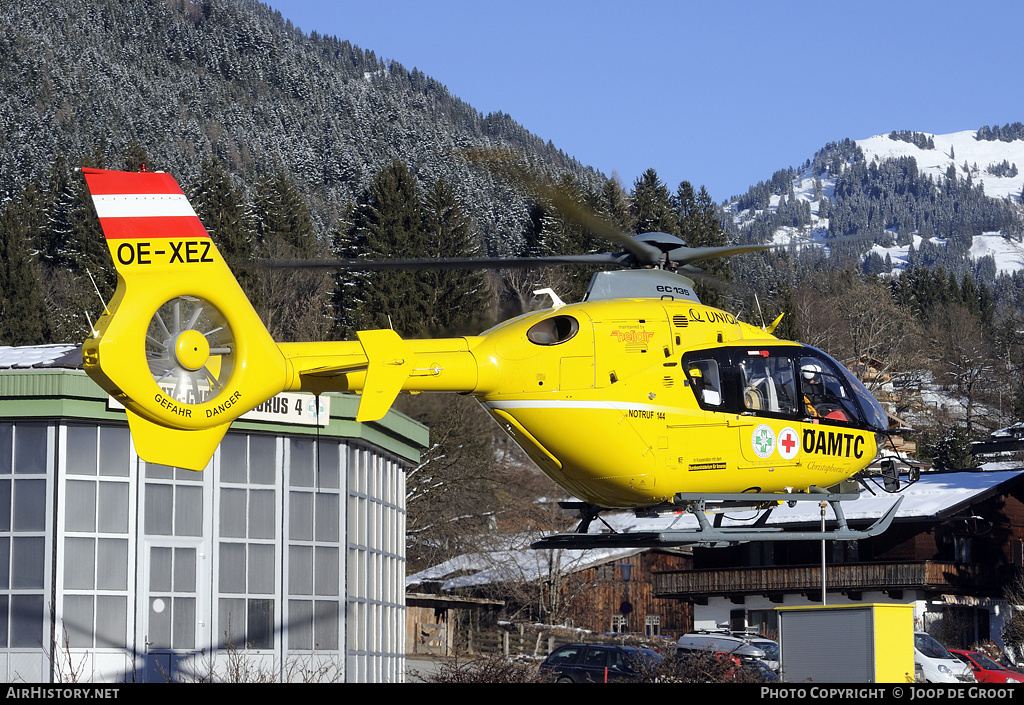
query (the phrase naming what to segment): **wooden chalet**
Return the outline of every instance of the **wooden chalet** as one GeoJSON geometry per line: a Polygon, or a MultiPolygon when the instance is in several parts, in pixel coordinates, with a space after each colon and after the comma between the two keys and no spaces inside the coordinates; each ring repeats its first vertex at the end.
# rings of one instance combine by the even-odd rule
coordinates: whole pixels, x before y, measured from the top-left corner
{"type": "MultiPolygon", "coordinates": [[[[535,550],[525,547],[518,550],[484,552],[465,555],[407,577],[407,597],[411,603],[438,609],[418,612],[408,630],[410,634],[433,634],[444,631],[449,644],[456,642],[458,631],[481,630],[494,626],[500,621],[520,621],[562,625],[598,633],[618,632],[673,638],[689,630],[694,622],[690,602],[655,595],[653,583],[655,575],[691,568],[690,551],[641,549],[595,550],[535,550]],[[446,609],[458,600],[459,611],[446,609]],[[474,607],[471,600],[482,601],[474,607]],[[445,620],[444,628],[435,626],[445,620]]],[[[414,650],[426,648],[412,644],[414,650]]]]}

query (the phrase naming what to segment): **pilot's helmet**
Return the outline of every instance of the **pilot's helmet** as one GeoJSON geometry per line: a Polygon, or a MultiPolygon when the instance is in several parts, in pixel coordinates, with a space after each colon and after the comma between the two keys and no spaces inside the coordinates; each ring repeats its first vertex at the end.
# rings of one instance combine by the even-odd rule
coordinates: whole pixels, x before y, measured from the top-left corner
{"type": "Polygon", "coordinates": [[[815,382],[819,381],[822,370],[820,365],[816,363],[809,363],[803,365],[801,368],[802,374],[805,380],[809,382],[815,382]]]}
{"type": "Polygon", "coordinates": [[[691,378],[698,379],[702,379],[703,375],[701,369],[698,367],[691,367],[688,371],[691,378]]]}

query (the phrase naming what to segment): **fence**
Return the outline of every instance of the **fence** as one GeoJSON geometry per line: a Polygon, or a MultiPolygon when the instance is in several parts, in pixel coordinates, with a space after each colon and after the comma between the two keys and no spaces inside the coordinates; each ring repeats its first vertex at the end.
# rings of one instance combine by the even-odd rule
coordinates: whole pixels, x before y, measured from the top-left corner
{"type": "Polygon", "coordinates": [[[455,637],[455,649],[458,654],[481,656],[486,655],[502,655],[513,658],[542,660],[553,651],[563,645],[577,642],[618,644],[625,643],[634,646],[659,647],[666,643],[636,635],[604,635],[568,627],[522,623],[524,624],[503,624],[494,629],[460,631],[455,637]]]}

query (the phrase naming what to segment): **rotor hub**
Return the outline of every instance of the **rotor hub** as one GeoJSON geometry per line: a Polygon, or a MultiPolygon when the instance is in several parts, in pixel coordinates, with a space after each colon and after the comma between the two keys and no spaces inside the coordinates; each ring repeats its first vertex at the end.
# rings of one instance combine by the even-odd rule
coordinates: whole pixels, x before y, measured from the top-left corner
{"type": "Polygon", "coordinates": [[[178,335],[173,348],[176,362],[183,368],[190,371],[200,370],[208,361],[210,354],[210,346],[205,336],[197,330],[191,329],[182,332],[178,335]]]}
{"type": "Polygon", "coordinates": [[[150,322],[145,339],[147,363],[154,380],[168,398],[172,398],[181,404],[202,404],[220,394],[234,367],[234,339],[226,319],[212,303],[200,297],[184,295],[166,301],[154,314],[150,322]]]}

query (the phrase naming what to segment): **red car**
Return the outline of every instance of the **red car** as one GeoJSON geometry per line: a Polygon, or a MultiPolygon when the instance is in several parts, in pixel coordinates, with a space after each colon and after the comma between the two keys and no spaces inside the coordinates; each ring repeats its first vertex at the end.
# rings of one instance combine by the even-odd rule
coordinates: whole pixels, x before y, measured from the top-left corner
{"type": "Polygon", "coordinates": [[[1024,674],[1009,669],[984,654],[979,652],[955,649],[948,649],[952,655],[966,664],[971,668],[977,681],[981,683],[1024,683],[1024,674]]]}

